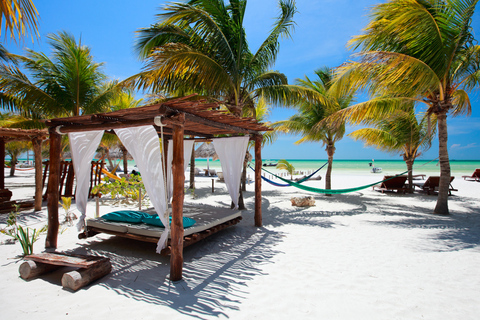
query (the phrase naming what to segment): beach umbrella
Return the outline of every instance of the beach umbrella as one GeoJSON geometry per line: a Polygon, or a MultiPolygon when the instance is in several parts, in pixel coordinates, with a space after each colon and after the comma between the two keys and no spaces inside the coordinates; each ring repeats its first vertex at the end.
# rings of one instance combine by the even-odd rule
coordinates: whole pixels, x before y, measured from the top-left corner
{"type": "Polygon", "coordinates": [[[195,158],[207,158],[207,168],[209,171],[209,158],[211,157],[215,157],[217,156],[213,145],[212,143],[203,142],[195,151],[195,158]]]}

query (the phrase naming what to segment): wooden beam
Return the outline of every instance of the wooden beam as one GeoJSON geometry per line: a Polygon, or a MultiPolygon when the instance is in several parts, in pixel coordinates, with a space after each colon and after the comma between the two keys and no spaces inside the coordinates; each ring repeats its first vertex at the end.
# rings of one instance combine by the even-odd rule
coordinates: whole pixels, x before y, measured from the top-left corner
{"type": "Polygon", "coordinates": [[[254,218],[255,222],[255,226],[262,227],[262,221],[261,200],[261,176],[262,164],[261,153],[262,135],[255,135],[255,214],[254,218]]]}
{"type": "Polygon", "coordinates": [[[4,171],[5,171],[4,167],[5,155],[5,141],[2,137],[0,140],[0,156],[2,160],[2,165],[3,163],[2,169],[0,173],[0,190],[5,189],[5,176],[4,171]]]}
{"type": "Polygon", "coordinates": [[[50,140],[50,148],[49,175],[47,192],[48,204],[47,203],[48,211],[48,227],[45,245],[46,248],[57,248],[57,241],[59,225],[58,213],[59,199],[60,164],[61,158],[61,136],[56,132],[55,127],[49,128],[50,140]]]}
{"type": "Polygon", "coordinates": [[[211,127],[223,129],[240,133],[257,133],[255,132],[250,130],[235,126],[210,120],[191,114],[186,114],[186,119],[194,122],[203,124],[211,127]]]}
{"type": "MultiPolygon", "coordinates": [[[[171,250],[172,252],[170,262],[170,281],[178,281],[182,279],[183,265],[183,237],[184,233],[183,224],[183,211],[184,189],[184,182],[185,178],[184,173],[184,152],[183,139],[184,133],[183,126],[177,125],[174,126],[173,147],[173,159],[172,164],[173,184],[172,211],[171,236],[171,250]]],[[[183,114],[181,114],[180,121],[185,119],[183,114]]]]}
{"type": "Polygon", "coordinates": [[[42,193],[43,189],[42,180],[43,176],[42,171],[42,159],[41,150],[42,140],[35,137],[32,141],[34,153],[35,163],[35,194],[34,211],[38,211],[42,210],[42,193]]]}

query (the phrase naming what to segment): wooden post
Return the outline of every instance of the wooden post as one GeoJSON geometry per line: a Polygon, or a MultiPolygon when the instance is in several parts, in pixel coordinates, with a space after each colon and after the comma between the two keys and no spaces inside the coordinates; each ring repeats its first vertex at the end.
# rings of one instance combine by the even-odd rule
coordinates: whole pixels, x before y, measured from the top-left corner
{"type": "MultiPolygon", "coordinates": [[[[0,139],[0,156],[2,160],[1,160],[4,165],[5,157],[5,141],[4,139],[0,139]]],[[[2,168],[2,169],[0,173],[0,190],[5,189],[5,177],[4,172],[5,170],[3,165],[2,168]]]]}
{"type": "Polygon", "coordinates": [[[86,285],[110,273],[112,269],[111,264],[109,259],[105,259],[100,261],[93,266],[89,268],[82,268],[64,274],[61,280],[63,287],[71,290],[76,291],[86,285]]]}
{"type": "Polygon", "coordinates": [[[262,227],[262,222],[261,201],[261,174],[262,166],[261,151],[262,135],[255,135],[255,214],[254,218],[255,222],[255,226],[262,227]]]}
{"type": "Polygon", "coordinates": [[[212,179],[212,193],[214,193],[214,179],[212,179]]]}
{"type": "MultiPolygon", "coordinates": [[[[185,178],[184,171],[184,145],[183,147],[184,130],[183,126],[178,125],[174,125],[173,142],[173,160],[172,164],[173,184],[172,211],[171,238],[170,281],[178,281],[182,279],[183,265],[183,238],[184,234],[183,223],[183,211],[184,189],[184,182],[185,178]]],[[[178,119],[183,122],[186,116],[182,113],[178,119]]]]}
{"type": "Polygon", "coordinates": [[[48,205],[47,203],[48,211],[48,227],[45,245],[46,248],[57,248],[57,241],[59,225],[58,213],[59,199],[60,162],[61,158],[61,136],[56,132],[55,127],[49,128],[50,144],[50,161],[47,193],[48,205]]]}
{"type": "Polygon", "coordinates": [[[27,280],[38,276],[48,272],[52,271],[61,267],[61,266],[42,263],[36,262],[31,260],[27,260],[22,263],[19,268],[20,277],[25,280],[27,280]]]}
{"type": "Polygon", "coordinates": [[[35,165],[35,187],[34,210],[37,211],[42,210],[42,197],[43,197],[42,193],[43,189],[42,182],[42,159],[41,150],[42,140],[35,137],[32,141],[34,153],[35,165]]]}

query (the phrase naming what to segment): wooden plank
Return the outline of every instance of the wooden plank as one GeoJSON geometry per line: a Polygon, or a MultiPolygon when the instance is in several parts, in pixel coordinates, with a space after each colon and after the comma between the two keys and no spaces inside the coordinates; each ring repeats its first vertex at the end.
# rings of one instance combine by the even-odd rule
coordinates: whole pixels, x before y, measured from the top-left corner
{"type": "Polygon", "coordinates": [[[104,257],[83,255],[61,253],[57,252],[53,253],[44,253],[29,255],[24,258],[26,260],[31,260],[37,262],[54,265],[61,266],[81,268],[89,268],[102,261],[110,259],[104,257]]]}

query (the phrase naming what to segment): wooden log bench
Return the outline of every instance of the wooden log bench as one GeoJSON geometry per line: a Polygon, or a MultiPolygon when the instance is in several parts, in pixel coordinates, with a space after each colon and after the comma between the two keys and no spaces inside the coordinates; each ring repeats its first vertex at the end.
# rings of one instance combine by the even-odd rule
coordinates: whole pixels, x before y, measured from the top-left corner
{"type": "Polygon", "coordinates": [[[94,256],[60,253],[56,252],[54,253],[45,253],[29,255],[24,258],[26,260],[20,265],[19,269],[20,277],[27,280],[62,267],[73,267],[78,269],[63,274],[61,281],[63,288],[69,289],[75,291],[104,276],[110,273],[112,268],[109,258],[94,256]]]}

